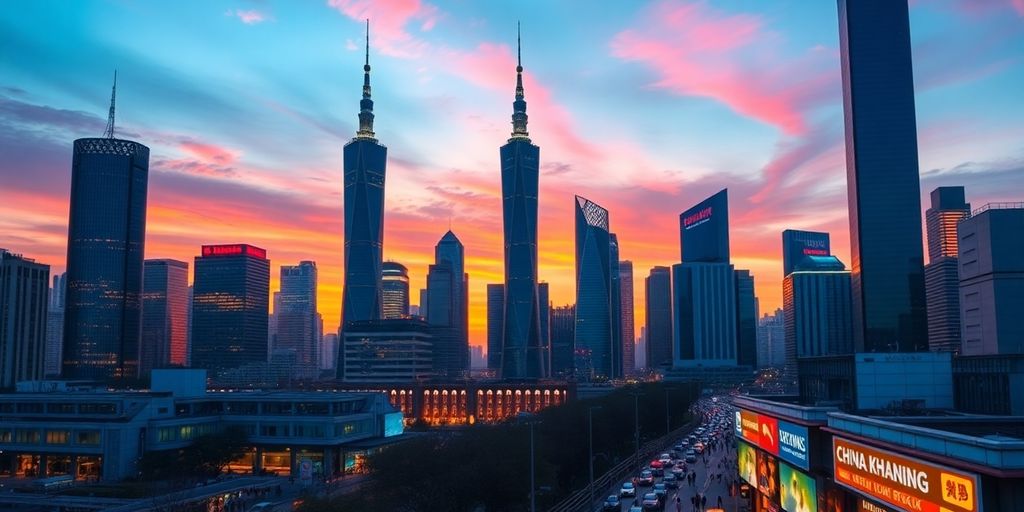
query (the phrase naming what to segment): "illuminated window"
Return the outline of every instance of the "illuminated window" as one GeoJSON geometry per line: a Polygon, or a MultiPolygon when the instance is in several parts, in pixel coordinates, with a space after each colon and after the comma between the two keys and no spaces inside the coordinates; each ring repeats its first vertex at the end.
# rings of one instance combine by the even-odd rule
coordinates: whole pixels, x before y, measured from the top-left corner
{"type": "Polygon", "coordinates": [[[46,432],[46,444],[68,444],[70,436],[70,431],[56,431],[50,430],[46,432]]]}
{"type": "Polygon", "coordinates": [[[15,432],[15,442],[23,444],[30,444],[39,443],[40,437],[39,431],[35,430],[23,429],[17,429],[15,432]]]}

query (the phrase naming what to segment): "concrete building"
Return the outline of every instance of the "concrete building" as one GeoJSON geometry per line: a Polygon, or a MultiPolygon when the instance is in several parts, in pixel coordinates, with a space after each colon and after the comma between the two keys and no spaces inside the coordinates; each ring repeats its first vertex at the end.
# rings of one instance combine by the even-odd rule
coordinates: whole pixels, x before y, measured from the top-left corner
{"type": "Polygon", "coordinates": [[[435,327],[421,320],[411,319],[350,322],[343,334],[338,376],[343,382],[372,384],[414,381],[431,377],[435,374],[434,353],[435,327]]]}
{"type": "Polygon", "coordinates": [[[50,267],[0,248],[0,389],[13,387],[17,381],[42,379],[44,375],[44,362],[46,350],[46,338],[49,274],[50,267]]]}
{"type": "Polygon", "coordinates": [[[785,330],[784,313],[783,309],[778,309],[771,315],[765,314],[758,321],[757,341],[758,349],[758,368],[782,368],[785,363],[785,330]]]}

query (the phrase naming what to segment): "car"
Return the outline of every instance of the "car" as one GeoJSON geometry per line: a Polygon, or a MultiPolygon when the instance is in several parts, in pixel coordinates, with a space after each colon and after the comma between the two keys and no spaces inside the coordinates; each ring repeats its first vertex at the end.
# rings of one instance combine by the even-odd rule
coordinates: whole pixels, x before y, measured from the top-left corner
{"type": "Polygon", "coordinates": [[[622,486],[620,490],[620,497],[636,497],[636,488],[632,482],[625,482],[622,486]]]}
{"type": "Polygon", "coordinates": [[[648,486],[653,485],[654,477],[653,473],[649,470],[645,470],[641,472],[638,482],[639,486],[648,486]]]}
{"type": "Polygon", "coordinates": [[[685,458],[685,462],[690,463],[695,463],[697,459],[695,454],[693,453],[688,453],[685,458]]]}
{"type": "Polygon", "coordinates": [[[673,446],[673,451],[680,452],[684,451],[684,447],[683,442],[681,442],[673,446]]]}
{"type": "Polygon", "coordinates": [[[657,477],[663,477],[665,473],[664,468],[662,467],[658,467],[654,468],[652,467],[651,471],[654,476],[657,477]]]}
{"type": "Polygon", "coordinates": [[[618,495],[609,495],[606,499],[602,506],[602,511],[615,511],[617,512],[621,510],[621,503],[618,495]]]}
{"type": "Polygon", "coordinates": [[[662,468],[664,464],[659,458],[658,460],[654,460],[649,463],[649,467],[653,469],[655,469],[662,468]]]}
{"type": "Polygon", "coordinates": [[[685,472],[686,472],[683,466],[681,465],[677,465],[672,468],[672,469],[670,473],[676,477],[677,479],[682,477],[685,472]]]}
{"type": "Polygon", "coordinates": [[[667,465],[670,465],[671,463],[672,456],[668,453],[662,453],[659,457],[658,462],[660,462],[661,463],[663,467],[667,465]]]}
{"type": "Polygon", "coordinates": [[[662,502],[655,493],[648,493],[643,496],[642,505],[642,509],[645,511],[658,511],[662,509],[662,502]]]}
{"type": "Polygon", "coordinates": [[[662,502],[663,504],[667,499],[668,492],[666,485],[663,483],[658,483],[654,485],[653,491],[662,502]]]}
{"type": "Polygon", "coordinates": [[[638,505],[633,505],[635,506],[631,506],[628,512],[641,512],[643,511],[642,507],[638,505]]]}
{"type": "Polygon", "coordinates": [[[679,485],[678,479],[676,475],[670,473],[666,474],[662,481],[666,488],[671,489],[678,489],[679,485]]]}

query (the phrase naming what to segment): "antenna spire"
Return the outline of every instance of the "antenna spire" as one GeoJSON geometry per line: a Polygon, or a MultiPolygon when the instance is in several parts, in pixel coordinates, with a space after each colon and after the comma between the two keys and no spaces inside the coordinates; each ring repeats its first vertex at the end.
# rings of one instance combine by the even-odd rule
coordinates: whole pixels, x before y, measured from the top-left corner
{"type": "Polygon", "coordinates": [[[527,128],[527,123],[528,117],[526,113],[526,103],[524,93],[522,73],[523,69],[521,62],[521,24],[517,21],[517,79],[515,93],[515,100],[513,103],[513,114],[512,118],[513,130],[511,135],[512,139],[525,139],[529,140],[527,128]]]}
{"type": "Polygon", "coordinates": [[[517,22],[517,66],[521,68],[521,22],[517,22]]]}
{"type": "Polygon", "coordinates": [[[104,133],[104,138],[112,139],[114,138],[115,116],[116,85],[117,81],[117,70],[115,70],[112,90],[107,123],[104,133]]]}
{"type": "Polygon", "coordinates": [[[371,98],[370,73],[371,68],[369,64],[369,18],[366,21],[366,46],[364,70],[364,81],[362,95],[362,99],[360,103],[359,124],[359,128],[356,135],[356,139],[374,139],[373,124],[374,117],[373,110],[373,102],[371,98]]]}

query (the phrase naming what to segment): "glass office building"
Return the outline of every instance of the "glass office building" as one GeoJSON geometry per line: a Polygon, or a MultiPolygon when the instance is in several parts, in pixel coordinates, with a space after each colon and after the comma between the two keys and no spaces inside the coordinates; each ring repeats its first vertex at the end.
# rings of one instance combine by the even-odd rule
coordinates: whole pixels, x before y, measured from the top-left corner
{"type": "Polygon", "coordinates": [[[144,261],[143,322],[141,352],[141,374],[146,377],[154,368],[185,367],[188,362],[188,316],[191,306],[188,294],[188,263],[170,259],[154,259],[144,261]]]}
{"type": "Polygon", "coordinates": [[[402,264],[391,261],[383,262],[381,279],[382,307],[382,318],[387,319],[407,318],[410,314],[409,307],[409,278],[407,268],[402,264]]]}
{"type": "MultiPolygon", "coordinates": [[[[575,239],[576,289],[576,311],[575,348],[587,352],[587,368],[577,368],[577,374],[584,378],[589,377],[599,379],[616,377],[621,364],[615,365],[615,356],[620,352],[613,345],[618,336],[613,335],[615,323],[612,318],[619,307],[613,307],[614,295],[610,261],[612,254],[610,240],[608,211],[597,204],[577,195],[575,201],[576,235],[575,239]]],[[[618,266],[616,262],[616,277],[618,266]]]]}

